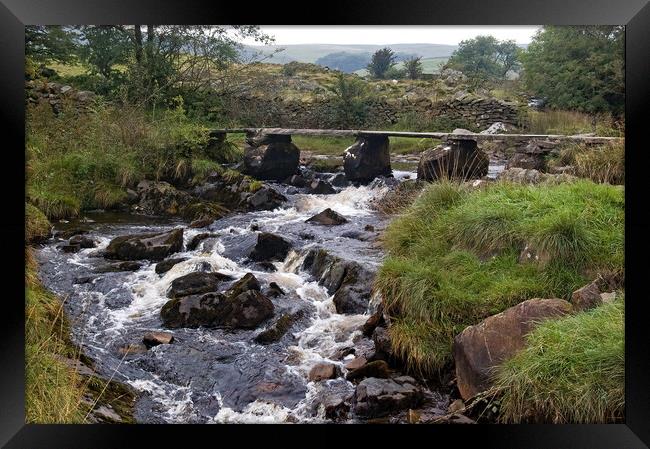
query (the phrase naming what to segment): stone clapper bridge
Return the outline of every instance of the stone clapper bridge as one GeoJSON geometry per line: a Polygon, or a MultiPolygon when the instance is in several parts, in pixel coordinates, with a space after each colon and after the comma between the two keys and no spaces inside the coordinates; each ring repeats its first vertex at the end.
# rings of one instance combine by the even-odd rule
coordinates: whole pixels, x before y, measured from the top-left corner
{"type": "Polygon", "coordinates": [[[465,130],[456,130],[452,132],[422,132],[367,130],[264,128],[232,128],[230,129],[215,129],[210,132],[209,147],[217,148],[224,143],[227,134],[238,133],[246,133],[246,143],[243,172],[259,179],[270,180],[283,180],[289,178],[297,172],[299,161],[300,151],[291,141],[291,135],[342,137],[355,137],[355,143],[346,149],[343,155],[345,176],[351,182],[368,182],[378,176],[387,176],[391,174],[389,144],[389,137],[405,137],[438,139],[444,141],[443,145],[424,152],[418,167],[418,177],[427,180],[434,180],[446,172],[450,176],[461,175],[465,178],[486,176],[489,162],[487,156],[477,148],[478,142],[491,141],[509,142],[516,145],[529,144],[516,152],[541,155],[548,153],[554,145],[565,141],[594,145],[620,141],[625,138],[578,135],[472,133],[465,130]]]}

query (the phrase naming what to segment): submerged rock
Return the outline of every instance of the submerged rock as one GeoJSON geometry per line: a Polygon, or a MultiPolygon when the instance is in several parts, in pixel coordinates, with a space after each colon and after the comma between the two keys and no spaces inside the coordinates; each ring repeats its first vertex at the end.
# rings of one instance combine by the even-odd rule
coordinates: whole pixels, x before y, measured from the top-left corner
{"type": "Polygon", "coordinates": [[[348,220],[344,217],[330,208],[327,208],[318,214],[306,220],[306,223],[329,226],[340,225],[348,222],[348,220]]]}
{"type": "Polygon", "coordinates": [[[283,261],[291,248],[291,243],[283,237],[270,233],[263,232],[258,235],[256,244],[249,256],[250,259],[257,262],[279,261],[283,261]]]}
{"type": "Polygon", "coordinates": [[[288,331],[294,323],[305,315],[302,310],[292,314],[284,314],[270,326],[255,337],[254,342],[261,344],[270,344],[279,341],[288,331]]]}
{"type": "Polygon", "coordinates": [[[195,250],[202,241],[207,239],[209,238],[213,238],[218,237],[218,234],[210,233],[202,233],[195,235],[188,243],[186,247],[186,251],[191,251],[195,250]]]}
{"type": "Polygon", "coordinates": [[[246,201],[250,209],[255,210],[272,210],[277,208],[287,201],[286,197],[278,192],[274,189],[269,187],[262,187],[246,199],[246,201]]]}
{"type": "Polygon", "coordinates": [[[572,312],[572,304],[560,299],[530,299],[507,309],[499,314],[488,317],[479,324],[465,328],[454,340],[453,351],[456,370],[457,386],[463,399],[467,400],[479,393],[488,389],[491,385],[490,377],[492,369],[511,357],[517,352],[525,347],[525,336],[533,330],[540,321],[551,318],[558,318],[572,312]]]}
{"type": "Polygon", "coordinates": [[[75,235],[69,239],[69,244],[72,245],[77,245],[81,248],[94,248],[96,247],[96,243],[93,239],[88,237],[84,235],[75,235]]]}
{"type": "Polygon", "coordinates": [[[104,256],[109,259],[130,260],[140,260],[144,259],[155,260],[161,260],[171,254],[182,250],[183,244],[183,229],[179,228],[167,232],[140,234],[120,236],[113,239],[108,245],[104,252],[104,256]]]}
{"type": "Polygon", "coordinates": [[[309,193],[314,194],[335,194],[336,191],[329,182],[321,180],[316,179],[311,182],[309,186],[309,193]]]}
{"type": "Polygon", "coordinates": [[[158,274],[163,274],[170,270],[175,265],[189,259],[186,257],[181,257],[179,258],[175,258],[167,259],[157,263],[155,267],[155,272],[158,274]]]}
{"type": "Polygon", "coordinates": [[[143,341],[144,345],[148,348],[163,344],[171,344],[174,340],[173,334],[166,332],[153,331],[151,332],[147,332],[143,337],[143,341]]]}

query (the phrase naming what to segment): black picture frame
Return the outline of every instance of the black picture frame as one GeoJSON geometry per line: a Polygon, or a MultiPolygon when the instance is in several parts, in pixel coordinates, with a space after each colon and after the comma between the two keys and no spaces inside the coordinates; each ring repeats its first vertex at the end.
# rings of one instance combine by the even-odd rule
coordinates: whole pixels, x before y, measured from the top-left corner
{"type": "Polygon", "coordinates": [[[355,3],[336,1],[301,5],[255,4],[197,0],[154,0],[136,1],[64,0],[49,3],[44,0],[0,0],[0,86],[1,92],[0,115],[5,131],[2,136],[4,166],[1,178],[4,216],[0,223],[0,233],[5,261],[3,273],[4,285],[13,287],[4,291],[0,346],[0,443],[9,448],[86,448],[127,447],[137,439],[149,446],[167,445],[176,440],[190,444],[204,438],[213,445],[226,442],[236,432],[239,439],[264,438],[268,432],[277,442],[302,445],[315,443],[348,444],[354,436],[368,443],[374,439],[384,442],[389,437],[402,441],[441,443],[441,439],[484,446],[506,448],[568,447],[583,448],[643,448],[650,444],[650,354],[644,305],[648,300],[644,287],[647,265],[649,221],[644,220],[645,199],[644,184],[646,147],[643,143],[646,105],[650,97],[650,4],[644,0],[613,1],[609,0],[587,1],[550,0],[525,2],[520,0],[478,1],[428,1],[410,0],[355,3]],[[451,25],[626,24],[626,30],[626,257],[626,424],[589,425],[364,426],[330,426],[325,430],[320,426],[270,426],[251,433],[246,426],[224,426],[170,425],[26,425],[24,410],[24,305],[18,299],[24,292],[24,207],[19,188],[25,184],[24,155],[24,24],[109,24],[113,23],[210,24],[282,24],[451,25]],[[319,438],[289,439],[284,433],[312,432],[319,438]]]}

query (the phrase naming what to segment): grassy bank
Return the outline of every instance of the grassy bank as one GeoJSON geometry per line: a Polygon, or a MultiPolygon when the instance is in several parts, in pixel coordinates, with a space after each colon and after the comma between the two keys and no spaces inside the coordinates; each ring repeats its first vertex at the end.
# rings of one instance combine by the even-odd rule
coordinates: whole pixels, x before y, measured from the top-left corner
{"type": "Polygon", "coordinates": [[[623,252],[624,196],[623,188],[582,180],[568,184],[529,186],[497,183],[478,190],[454,183],[444,182],[429,185],[412,205],[390,224],[384,236],[388,256],[378,274],[376,284],[393,319],[390,332],[394,348],[414,370],[430,374],[450,364],[453,337],[466,327],[524,300],[536,297],[568,298],[571,293],[601,272],[623,270],[623,252]],[[520,254],[525,246],[539,259],[519,262],[520,254]]]}
{"type": "Polygon", "coordinates": [[[163,111],[153,114],[132,106],[113,106],[97,101],[91,113],[79,113],[72,104],[65,105],[61,114],[55,115],[47,104],[29,107],[27,113],[27,185],[28,201],[38,207],[51,219],[73,216],[86,209],[115,207],[126,199],[126,189],[134,186],[142,179],[181,180],[201,176],[220,167],[218,160],[227,160],[237,155],[224,150],[212,155],[206,149],[208,135],[206,126],[188,118],[182,109],[163,111]]]}
{"type": "Polygon", "coordinates": [[[79,355],[69,340],[68,326],[63,314],[61,300],[42,287],[36,273],[37,264],[30,251],[27,251],[25,312],[26,318],[25,326],[26,332],[26,421],[37,423],[82,423],[86,412],[79,406],[85,392],[81,379],[69,365],[64,362],[65,359],[77,359],[79,355]]]}
{"type": "Polygon", "coordinates": [[[624,300],[618,300],[589,311],[561,319],[543,323],[529,335],[527,348],[501,366],[497,374],[497,388],[503,391],[501,402],[501,420],[505,422],[603,423],[620,422],[624,415],[624,300]]]}

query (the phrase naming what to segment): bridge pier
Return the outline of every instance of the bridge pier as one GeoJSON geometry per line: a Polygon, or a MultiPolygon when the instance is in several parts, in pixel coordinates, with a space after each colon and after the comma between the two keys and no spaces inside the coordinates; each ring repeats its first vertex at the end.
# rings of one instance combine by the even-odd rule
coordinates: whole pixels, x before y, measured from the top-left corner
{"type": "Polygon", "coordinates": [[[388,136],[384,135],[377,135],[359,134],[355,143],[346,149],[344,155],[344,169],[346,178],[350,181],[355,182],[367,183],[379,176],[390,176],[392,172],[390,161],[389,142],[388,136]]]}
{"type": "Polygon", "coordinates": [[[258,133],[247,133],[246,142],[244,152],[244,166],[243,173],[261,180],[275,180],[282,181],[298,172],[300,150],[291,142],[291,135],[285,134],[268,134],[260,132],[258,133]]]}

